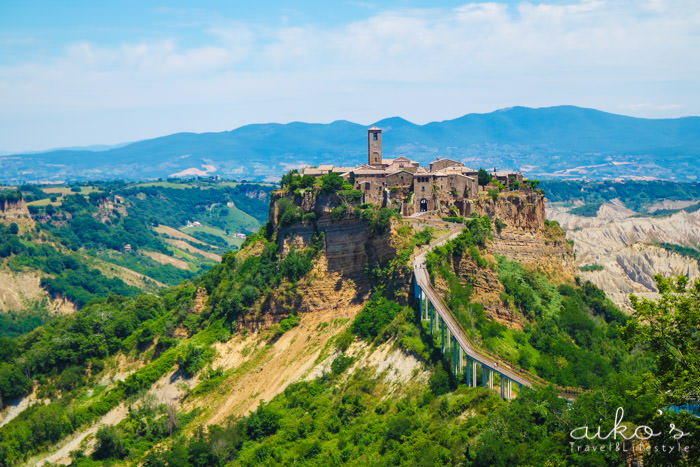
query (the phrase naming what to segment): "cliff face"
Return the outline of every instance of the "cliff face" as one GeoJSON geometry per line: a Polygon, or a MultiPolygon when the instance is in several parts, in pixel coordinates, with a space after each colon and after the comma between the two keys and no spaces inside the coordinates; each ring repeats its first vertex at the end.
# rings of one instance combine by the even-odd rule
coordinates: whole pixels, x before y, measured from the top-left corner
{"type": "Polygon", "coordinates": [[[471,201],[473,211],[481,215],[488,215],[494,222],[493,241],[488,244],[487,253],[504,256],[510,260],[517,261],[527,268],[538,270],[556,283],[572,281],[577,272],[572,246],[566,242],[565,231],[557,226],[546,222],[544,195],[535,192],[525,193],[516,192],[500,195],[496,201],[489,197],[484,197],[471,201]],[[505,224],[499,231],[496,218],[505,224]]]}
{"type": "MultiPolygon", "coordinates": [[[[387,264],[397,253],[395,229],[390,228],[381,234],[373,233],[368,224],[354,215],[333,218],[332,211],[344,202],[338,195],[320,195],[307,192],[304,196],[292,197],[276,191],[272,196],[270,211],[270,221],[277,234],[281,254],[285,255],[293,248],[298,249],[310,247],[318,234],[323,233],[324,241],[322,255],[305,282],[299,284],[294,294],[281,291],[269,302],[268,317],[285,316],[292,309],[302,311],[319,311],[344,303],[355,303],[363,300],[371,285],[366,270],[367,265],[387,264]],[[276,202],[286,197],[298,211],[297,221],[285,227],[281,226],[284,204],[276,202]],[[301,214],[313,213],[313,221],[301,214]]],[[[487,196],[469,200],[465,212],[489,216],[492,220],[493,239],[489,241],[483,254],[494,267],[481,269],[468,254],[452,265],[456,273],[473,285],[473,301],[481,303],[492,317],[511,326],[520,327],[519,318],[501,300],[502,285],[498,278],[495,255],[499,255],[521,263],[524,267],[538,271],[557,283],[573,281],[576,271],[572,248],[565,238],[565,232],[557,225],[545,221],[544,196],[535,192],[503,193],[495,200],[487,196]]],[[[400,278],[406,283],[399,286],[410,287],[411,279],[409,274],[400,278]]],[[[455,225],[435,220],[439,228],[449,228],[455,225]]],[[[408,217],[406,221],[422,223],[428,219],[408,217]]]]}
{"type": "Polygon", "coordinates": [[[294,199],[294,204],[306,213],[314,213],[315,220],[302,221],[286,227],[279,227],[279,206],[276,201],[285,195],[273,192],[269,219],[277,233],[281,251],[284,256],[292,246],[298,249],[311,246],[315,235],[322,233],[324,237],[323,249],[328,272],[346,279],[352,279],[362,286],[368,286],[365,270],[365,265],[383,264],[395,256],[396,250],[392,240],[392,232],[390,228],[381,234],[371,233],[367,223],[351,215],[335,220],[331,219],[331,211],[342,204],[343,200],[338,195],[316,195],[309,193],[294,199]]]}
{"type": "Polygon", "coordinates": [[[500,194],[496,200],[483,195],[478,198],[467,200],[467,214],[476,213],[480,215],[487,215],[492,219],[502,219],[512,230],[538,232],[544,228],[546,217],[544,199],[544,195],[534,192],[507,192],[500,194]]]}
{"type": "Polygon", "coordinates": [[[34,227],[35,225],[24,200],[12,201],[7,200],[0,204],[0,222],[7,224],[16,223],[20,228],[20,232],[23,232],[34,227]]]}

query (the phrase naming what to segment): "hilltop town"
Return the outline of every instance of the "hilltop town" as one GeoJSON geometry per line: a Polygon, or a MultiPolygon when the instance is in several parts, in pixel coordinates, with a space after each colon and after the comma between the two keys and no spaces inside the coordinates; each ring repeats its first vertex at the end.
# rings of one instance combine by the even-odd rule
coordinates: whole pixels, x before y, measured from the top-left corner
{"type": "Polygon", "coordinates": [[[336,173],[353,185],[354,189],[362,191],[362,202],[384,207],[397,207],[402,215],[411,215],[422,212],[443,211],[461,215],[469,214],[466,200],[477,197],[480,192],[493,188],[517,190],[528,185],[521,172],[503,171],[483,172],[480,178],[478,170],[466,167],[463,163],[447,158],[437,158],[426,167],[417,162],[402,156],[391,159],[384,158],[382,150],[382,129],[372,126],[368,131],[368,162],[354,167],[335,166],[328,164],[304,168],[303,174],[317,177],[332,173],[336,173]]]}

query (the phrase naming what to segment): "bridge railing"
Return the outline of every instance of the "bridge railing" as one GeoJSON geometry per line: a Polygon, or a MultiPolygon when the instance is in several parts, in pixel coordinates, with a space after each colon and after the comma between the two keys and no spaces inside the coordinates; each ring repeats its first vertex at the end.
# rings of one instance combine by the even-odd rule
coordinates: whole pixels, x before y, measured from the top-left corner
{"type": "MultiPolygon", "coordinates": [[[[519,377],[532,383],[542,386],[547,386],[552,383],[519,367],[513,365],[502,357],[495,353],[476,345],[470,339],[469,343],[474,349],[480,355],[491,360],[499,362],[499,368],[503,368],[519,377]]],[[[565,398],[575,398],[585,392],[582,388],[570,387],[566,387],[555,384],[554,385],[561,396],[565,398]]],[[[457,318],[451,309],[444,301],[439,293],[435,289],[432,283],[429,284],[435,293],[435,295],[455,323],[462,331],[463,335],[467,338],[466,334],[459,323],[457,318]]],[[[438,308],[433,304],[435,311],[438,312],[438,308]]],[[[418,281],[414,280],[415,284],[418,285],[418,281]]],[[[498,369],[493,370],[498,371],[498,369]]]]}

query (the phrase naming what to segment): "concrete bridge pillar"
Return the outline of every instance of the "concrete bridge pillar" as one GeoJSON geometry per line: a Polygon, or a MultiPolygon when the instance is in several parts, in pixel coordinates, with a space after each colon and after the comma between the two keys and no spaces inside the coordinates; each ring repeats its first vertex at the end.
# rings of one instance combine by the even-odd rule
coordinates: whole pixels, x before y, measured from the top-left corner
{"type": "Polygon", "coordinates": [[[441,317],[438,316],[439,321],[440,325],[441,341],[441,351],[444,356],[445,348],[445,327],[444,322],[441,317]]]}
{"type": "Polygon", "coordinates": [[[493,370],[489,369],[489,376],[488,381],[489,385],[489,389],[493,390],[493,370]]]}
{"type": "Polygon", "coordinates": [[[467,387],[471,387],[471,370],[470,361],[471,361],[467,355],[466,359],[465,378],[465,383],[467,387]]]}
{"type": "Polygon", "coordinates": [[[471,372],[472,374],[472,387],[476,387],[477,383],[477,362],[474,360],[472,360],[471,372]]]}
{"type": "Polygon", "coordinates": [[[434,313],[431,309],[430,311],[429,302],[430,304],[429,300],[426,305],[428,307],[428,311],[430,316],[430,334],[432,338],[434,331],[434,313]]]}
{"type": "Polygon", "coordinates": [[[512,382],[509,378],[507,381],[507,399],[510,400],[512,399],[512,382]]]}
{"type": "Polygon", "coordinates": [[[506,395],[506,380],[504,375],[500,374],[500,375],[501,397],[507,400],[506,395]]]}
{"type": "Polygon", "coordinates": [[[451,341],[452,339],[453,357],[453,365],[454,369],[453,373],[456,377],[458,374],[458,370],[460,369],[458,359],[458,354],[459,348],[456,342],[456,340],[454,336],[452,336],[451,341]]]}

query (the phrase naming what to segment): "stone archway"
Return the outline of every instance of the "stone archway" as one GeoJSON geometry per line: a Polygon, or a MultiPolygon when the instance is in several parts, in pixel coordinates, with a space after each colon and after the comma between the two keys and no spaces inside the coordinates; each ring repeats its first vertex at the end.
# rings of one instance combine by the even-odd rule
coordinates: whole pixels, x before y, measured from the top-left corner
{"type": "Polygon", "coordinates": [[[425,198],[421,198],[419,202],[419,211],[422,212],[426,212],[428,209],[428,200],[425,198]]]}

